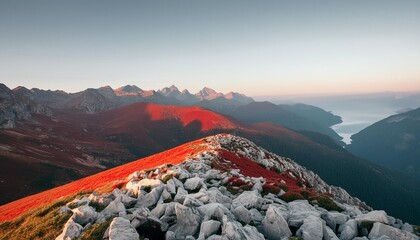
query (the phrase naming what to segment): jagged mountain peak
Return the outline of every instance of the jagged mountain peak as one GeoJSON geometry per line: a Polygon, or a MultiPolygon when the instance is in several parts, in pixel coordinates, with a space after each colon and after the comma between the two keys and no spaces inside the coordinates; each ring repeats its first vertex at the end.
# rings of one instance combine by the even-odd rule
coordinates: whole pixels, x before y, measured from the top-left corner
{"type": "Polygon", "coordinates": [[[235,100],[243,104],[248,104],[254,102],[253,98],[252,98],[240,93],[234,92],[230,92],[224,95],[225,98],[231,100],[235,100]]]}
{"type": "Polygon", "coordinates": [[[203,89],[196,93],[196,95],[203,96],[208,96],[214,94],[219,94],[219,93],[215,91],[215,90],[208,87],[204,87],[203,89]]]}
{"type": "Polygon", "coordinates": [[[184,94],[192,94],[186,89],[184,89],[184,91],[183,89],[181,93],[184,94]]]}
{"type": "Polygon", "coordinates": [[[7,99],[11,98],[12,94],[12,90],[10,89],[5,85],[1,83],[0,84],[0,97],[6,99],[7,99]]]}
{"type": "Polygon", "coordinates": [[[119,96],[126,95],[135,95],[139,94],[143,92],[143,90],[135,85],[128,85],[115,89],[114,90],[115,94],[119,96]]]}
{"type": "Polygon", "coordinates": [[[72,99],[68,102],[66,103],[66,107],[69,108],[73,108],[81,110],[87,113],[94,113],[110,109],[113,107],[113,103],[109,100],[96,89],[90,88],[87,89],[75,95],[78,95],[72,99]]]}
{"type": "Polygon", "coordinates": [[[169,87],[162,88],[161,92],[169,92],[167,91],[171,92],[175,91],[179,91],[179,89],[174,85],[172,85],[169,87]]]}
{"type": "Polygon", "coordinates": [[[223,96],[223,94],[221,93],[216,92],[215,90],[207,87],[204,87],[204,88],[195,94],[195,96],[201,100],[210,100],[223,96]]]}

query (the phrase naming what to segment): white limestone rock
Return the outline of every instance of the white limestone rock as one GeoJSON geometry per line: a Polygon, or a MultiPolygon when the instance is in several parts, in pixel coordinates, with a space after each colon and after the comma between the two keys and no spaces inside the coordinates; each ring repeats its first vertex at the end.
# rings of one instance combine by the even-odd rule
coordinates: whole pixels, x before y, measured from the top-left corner
{"type": "Polygon", "coordinates": [[[134,227],[131,225],[129,220],[119,217],[115,217],[117,218],[114,218],[109,227],[107,234],[109,236],[109,240],[139,240],[139,235],[134,227]]]}
{"type": "Polygon", "coordinates": [[[323,236],[324,234],[324,239],[327,240],[338,240],[340,239],[336,236],[335,232],[330,228],[331,227],[325,226],[323,236]]]}
{"type": "Polygon", "coordinates": [[[208,220],[203,222],[202,223],[200,229],[199,239],[205,239],[212,235],[217,233],[219,231],[221,224],[219,221],[212,220],[208,220]]]}
{"type": "Polygon", "coordinates": [[[189,194],[186,196],[194,198],[205,204],[206,204],[210,202],[210,199],[208,195],[207,196],[207,191],[203,189],[201,189],[200,192],[189,194]]]}
{"type": "Polygon", "coordinates": [[[73,212],[74,222],[75,222],[83,226],[84,225],[88,223],[93,223],[98,217],[98,213],[90,206],[84,205],[72,210],[74,211],[73,212]]]}
{"type": "Polygon", "coordinates": [[[249,224],[252,221],[251,214],[248,209],[247,210],[244,206],[240,206],[232,210],[232,212],[238,221],[245,224],[249,224]]]}
{"type": "Polygon", "coordinates": [[[191,178],[187,179],[185,183],[184,184],[184,188],[188,191],[196,191],[200,189],[203,185],[203,181],[202,179],[198,177],[193,177],[195,178],[191,178]]]}
{"type": "Polygon", "coordinates": [[[115,188],[112,193],[115,197],[115,198],[119,198],[119,200],[125,207],[129,207],[134,206],[134,205],[137,201],[137,199],[135,198],[133,198],[123,193],[120,189],[116,188],[115,188]]]}
{"type": "Polygon", "coordinates": [[[150,207],[156,205],[158,201],[159,200],[164,188],[161,186],[154,188],[148,193],[144,194],[144,192],[140,193],[138,197],[138,201],[137,202],[136,207],[150,207]]]}
{"type": "Polygon", "coordinates": [[[226,216],[223,216],[223,218],[222,223],[223,221],[222,228],[222,236],[224,236],[231,240],[240,240],[247,239],[247,238],[243,229],[242,225],[238,222],[229,220],[226,216]]]}
{"type": "Polygon", "coordinates": [[[230,208],[232,203],[232,199],[227,196],[226,196],[220,192],[220,190],[216,188],[209,188],[206,193],[209,198],[210,202],[223,204],[226,208],[230,208]]]}
{"type": "Polygon", "coordinates": [[[386,212],[382,210],[375,210],[377,211],[372,211],[362,215],[358,216],[356,219],[359,223],[366,222],[380,222],[385,224],[389,224],[389,222],[388,217],[386,212]]]}
{"type": "Polygon", "coordinates": [[[195,235],[198,231],[200,227],[201,221],[201,219],[199,215],[193,212],[191,208],[186,207],[180,204],[175,204],[175,208],[177,223],[169,228],[169,230],[174,232],[177,237],[185,237],[189,235],[195,235]]]}
{"type": "Polygon", "coordinates": [[[81,233],[83,229],[83,227],[79,224],[75,222],[73,217],[71,217],[66,223],[64,226],[62,233],[58,236],[57,235],[56,240],[66,240],[75,239],[80,236],[81,233]]]}
{"type": "Polygon", "coordinates": [[[118,216],[120,212],[121,213],[126,211],[125,206],[117,199],[113,201],[105,208],[105,209],[100,212],[100,215],[104,217],[106,219],[108,219],[113,216],[118,216]]]}
{"type": "Polygon", "coordinates": [[[197,208],[197,209],[202,216],[204,216],[205,219],[216,219],[220,221],[222,221],[224,215],[225,215],[229,218],[227,219],[233,219],[235,218],[233,214],[223,205],[219,203],[210,203],[208,204],[207,204],[197,208]]]}
{"type": "Polygon", "coordinates": [[[174,232],[170,231],[167,231],[165,234],[165,240],[176,240],[176,236],[174,232]]]}
{"type": "Polygon", "coordinates": [[[414,231],[413,226],[407,223],[404,223],[401,228],[401,230],[411,233],[415,232],[414,231]]]}
{"type": "Polygon", "coordinates": [[[250,209],[249,211],[251,215],[252,222],[256,225],[260,223],[261,223],[264,218],[264,217],[257,209],[253,208],[254,209],[250,209]]]}
{"type": "Polygon", "coordinates": [[[245,231],[246,239],[253,240],[265,240],[264,235],[258,232],[258,230],[253,226],[247,225],[244,227],[243,228],[244,233],[245,231]]]}
{"type": "Polygon", "coordinates": [[[343,229],[340,234],[340,240],[351,240],[356,237],[357,237],[358,233],[358,228],[357,221],[353,219],[349,219],[343,226],[343,229]]]}
{"type": "Polygon", "coordinates": [[[176,187],[175,183],[173,179],[169,179],[171,180],[168,180],[166,184],[166,188],[167,192],[169,192],[171,194],[176,194],[176,187]]]}
{"type": "Polygon", "coordinates": [[[141,189],[146,187],[153,188],[162,185],[162,182],[158,179],[150,179],[146,178],[139,181],[137,180],[132,180],[130,181],[126,184],[126,188],[129,192],[130,191],[136,196],[139,194],[140,190],[141,189]]]}
{"type": "Polygon", "coordinates": [[[291,236],[292,234],[286,222],[279,212],[276,209],[276,208],[271,205],[270,205],[262,222],[262,229],[264,234],[267,239],[272,240],[291,236]]]}
{"type": "Polygon", "coordinates": [[[304,221],[300,228],[298,230],[296,234],[296,235],[301,237],[305,240],[322,240],[323,238],[323,224],[321,219],[317,217],[313,216],[308,216],[304,221]]]}
{"type": "Polygon", "coordinates": [[[419,240],[420,238],[417,236],[411,233],[392,227],[379,222],[375,222],[368,236],[369,239],[376,238],[378,238],[384,235],[390,237],[391,239],[408,240],[419,240]]]}
{"type": "Polygon", "coordinates": [[[204,203],[199,200],[188,195],[187,195],[183,203],[184,206],[192,208],[193,206],[194,208],[199,207],[204,205],[204,203]]]}
{"type": "Polygon", "coordinates": [[[232,203],[232,208],[236,208],[240,206],[241,205],[248,209],[255,208],[260,209],[264,206],[269,204],[273,202],[272,201],[267,199],[262,198],[258,192],[256,191],[244,191],[244,192],[234,199],[232,203]]]}
{"type": "Polygon", "coordinates": [[[189,194],[188,193],[184,188],[178,188],[177,193],[174,198],[174,202],[175,201],[181,204],[185,201],[185,197],[189,194]]]}
{"type": "Polygon", "coordinates": [[[162,217],[165,213],[166,209],[168,205],[169,204],[158,204],[155,208],[151,210],[151,214],[158,218],[162,217]]]}

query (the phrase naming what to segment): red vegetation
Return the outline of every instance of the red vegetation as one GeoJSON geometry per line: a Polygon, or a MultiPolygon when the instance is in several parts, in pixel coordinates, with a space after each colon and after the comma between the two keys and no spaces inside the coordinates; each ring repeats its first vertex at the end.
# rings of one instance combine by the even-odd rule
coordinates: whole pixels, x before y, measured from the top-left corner
{"type": "Polygon", "coordinates": [[[231,129],[236,128],[242,124],[229,117],[197,106],[188,107],[182,106],[174,106],[160,105],[142,102],[139,102],[119,108],[93,115],[90,121],[98,125],[109,133],[127,133],[131,131],[139,131],[148,132],[148,127],[153,126],[159,122],[164,123],[172,122],[172,124],[180,124],[184,127],[192,126],[191,127],[199,126],[198,130],[203,132],[218,129],[231,129]]]}
{"type": "MultiPolygon", "coordinates": [[[[0,206],[0,222],[11,220],[19,216],[33,208],[47,204],[58,198],[66,196],[83,191],[89,191],[94,190],[112,182],[126,178],[130,174],[136,171],[146,169],[153,168],[165,164],[178,164],[184,161],[188,155],[195,154],[206,149],[196,147],[198,143],[199,145],[203,140],[196,140],[196,141],[185,144],[173,149],[120,166],[79,180],[71,183],[20,199],[16,201],[0,206]]],[[[120,185],[117,182],[115,186],[120,185]]]]}
{"type": "Polygon", "coordinates": [[[215,129],[232,129],[237,127],[238,123],[226,116],[205,109],[200,107],[192,106],[194,107],[174,106],[165,106],[153,104],[148,104],[146,111],[150,116],[152,121],[155,121],[171,119],[178,119],[182,122],[184,127],[190,124],[195,121],[199,122],[201,126],[201,131],[207,131],[215,129]]]}
{"type": "Polygon", "coordinates": [[[287,184],[288,187],[293,188],[301,188],[297,184],[296,180],[290,178],[290,176],[282,174],[279,174],[273,171],[267,169],[261,166],[255,162],[247,158],[242,156],[238,156],[236,153],[221,149],[217,151],[221,154],[219,155],[221,159],[227,159],[234,164],[236,168],[240,169],[242,174],[246,176],[255,177],[263,177],[267,179],[267,183],[280,183],[281,180],[284,180],[287,184]]]}
{"type": "Polygon", "coordinates": [[[248,183],[239,178],[235,177],[231,177],[230,179],[229,177],[228,183],[229,183],[233,186],[240,186],[245,185],[248,183]]]}

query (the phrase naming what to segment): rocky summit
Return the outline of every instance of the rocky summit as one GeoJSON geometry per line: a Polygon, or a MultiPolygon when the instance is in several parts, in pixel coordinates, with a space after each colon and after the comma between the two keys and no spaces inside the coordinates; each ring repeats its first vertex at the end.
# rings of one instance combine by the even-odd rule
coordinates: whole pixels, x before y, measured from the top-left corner
{"type": "Polygon", "coordinates": [[[201,151],[188,155],[184,161],[178,164],[166,164],[156,167],[133,172],[124,179],[111,183],[112,188],[104,188],[78,197],[70,201],[53,214],[57,216],[67,214],[72,216],[63,224],[61,232],[55,239],[84,239],[98,229],[105,229],[100,234],[99,239],[121,240],[152,239],[271,239],[302,239],[306,240],[337,239],[345,240],[358,239],[419,239],[411,225],[387,215],[385,211],[373,210],[362,201],[349,195],[345,190],[327,184],[315,174],[287,158],[280,157],[261,148],[246,139],[226,134],[221,134],[207,138],[192,147],[201,151]]]}

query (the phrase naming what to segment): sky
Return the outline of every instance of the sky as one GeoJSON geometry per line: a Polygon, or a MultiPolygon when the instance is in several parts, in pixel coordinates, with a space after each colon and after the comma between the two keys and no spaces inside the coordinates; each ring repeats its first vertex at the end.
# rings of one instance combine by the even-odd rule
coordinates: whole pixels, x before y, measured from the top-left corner
{"type": "Polygon", "coordinates": [[[222,92],[237,91],[250,96],[310,94],[336,94],[391,91],[420,91],[420,1],[357,0],[351,1],[236,1],[232,0],[226,1],[162,1],[58,0],[44,1],[0,0],[0,82],[12,88],[21,85],[29,88],[60,89],[71,92],[108,85],[115,88],[132,83],[144,89],[160,89],[173,84],[182,89],[187,88],[193,93],[206,86],[222,92]]]}

